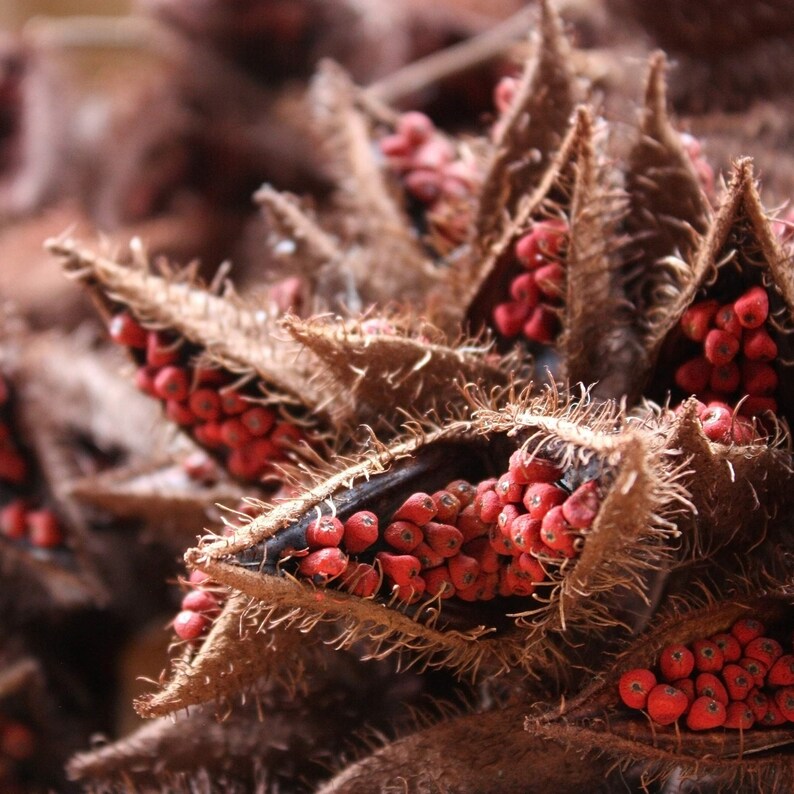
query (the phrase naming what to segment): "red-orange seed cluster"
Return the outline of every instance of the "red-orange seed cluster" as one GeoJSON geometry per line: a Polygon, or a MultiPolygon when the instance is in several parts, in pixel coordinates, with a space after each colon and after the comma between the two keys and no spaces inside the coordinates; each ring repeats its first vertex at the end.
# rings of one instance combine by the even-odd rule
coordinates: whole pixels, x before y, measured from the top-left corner
{"type": "Polygon", "coordinates": [[[766,630],[763,624],[753,619],[741,619],[735,623],[729,632],[685,644],[670,645],[662,649],[655,672],[646,668],[628,670],[620,679],[618,689],[622,701],[628,708],[643,710],[659,725],[669,725],[685,715],[687,727],[692,730],[708,730],[720,727],[745,730],[754,727],[771,727],[794,721],[794,654],[784,654],[781,643],[765,635],[766,630]]]}
{"type": "Polygon", "coordinates": [[[701,346],[700,352],[679,366],[674,377],[676,386],[687,394],[696,396],[702,403],[699,415],[705,433],[711,440],[721,442],[732,440],[742,443],[750,443],[756,435],[749,419],[769,412],[777,414],[778,406],[775,396],[778,385],[778,376],[774,365],[779,351],[768,326],[769,308],[768,294],[762,286],[753,286],[732,303],[721,304],[714,300],[705,300],[691,306],[681,318],[680,327],[685,337],[701,346]],[[739,415],[734,417],[734,407],[739,415]]]}
{"type": "Polygon", "coordinates": [[[233,376],[225,370],[193,366],[190,347],[181,338],[158,331],[146,331],[125,311],[112,318],[109,328],[111,339],[131,349],[141,364],[136,373],[136,385],[144,392],[162,401],[167,417],[190,433],[196,442],[223,457],[228,471],[237,478],[251,481],[258,480],[269,471],[272,463],[284,459],[286,450],[303,439],[303,432],[292,423],[279,419],[273,410],[255,402],[232,385],[233,376]]]}
{"type": "Polygon", "coordinates": [[[544,564],[578,556],[581,540],[597,516],[601,498],[597,481],[589,480],[571,492],[559,483],[563,473],[555,463],[519,450],[511,457],[508,471],[497,479],[486,479],[475,486],[461,479],[432,494],[417,492],[408,497],[384,525],[373,512],[359,510],[344,521],[328,515],[317,519],[307,530],[308,554],[301,558],[297,574],[321,584],[335,579],[343,588],[365,598],[374,595],[384,582],[386,590],[409,604],[423,597],[458,598],[468,601],[490,600],[496,597],[529,596],[548,578],[544,564]],[[367,551],[369,562],[353,557],[367,551]]]}
{"type": "Polygon", "coordinates": [[[173,622],[174,631],[180,639],[187,641],[194,641],[203,635],[211,625],[214,618],[220,613],[222,605],[222,599],[210,589],[213,584],[205,573],[198,571],[193,571],[190,575],[188,582],[192,589],[183,597],[180,610],[173,622]]]}
{"type": "Polygon", "coordinates": [[[564,263],[568,232],[567,223],[561,219],[551,219],[535,223],[529,232],[518,240],[514,249],[515,257],[526,270],[513,278],[509,286],[510,300],[497,304],[494,308],[492,317],[494,325],[499,334],[508,339],[520,335],[532,342],[543,344],[551,344],[560,332],[559,310],[564,293],[565,275],[564,263]]]}

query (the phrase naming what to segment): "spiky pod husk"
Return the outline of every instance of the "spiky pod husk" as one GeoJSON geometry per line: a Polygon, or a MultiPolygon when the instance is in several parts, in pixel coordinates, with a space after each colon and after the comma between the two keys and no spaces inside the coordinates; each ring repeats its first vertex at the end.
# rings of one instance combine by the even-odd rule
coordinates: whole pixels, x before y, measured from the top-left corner
{"type": "Polygon", "coordinates": [[[792,625],[792,595],[778,591],[765,594],[743,594],[701,604],[689,599],[689,608],[669,608],[656,619],[653,625],[635,639],[593,683],[574,698],[566,700],[559,708],[527,719],[526,726],[532,735],[538,735],[571,748],[599,746],[622,769],[638,762],[644,769],[643,780],[646,785],[655,780],[668,780],[675,772],[687,778],[706,778],[720,791],[776,791],[794,770],[794,732],[788,727],[735,731],[720,729],[696,732],[675,725],[664,727],[652,723],[645,714],[637,715],[624,707],[618,697],[618,679],[627,670],[654,666],[662,648],[670,644],[685,643],[728,630],[740,618],[753,617],[765,623],[767,630],[789,637],[792,625]]]}

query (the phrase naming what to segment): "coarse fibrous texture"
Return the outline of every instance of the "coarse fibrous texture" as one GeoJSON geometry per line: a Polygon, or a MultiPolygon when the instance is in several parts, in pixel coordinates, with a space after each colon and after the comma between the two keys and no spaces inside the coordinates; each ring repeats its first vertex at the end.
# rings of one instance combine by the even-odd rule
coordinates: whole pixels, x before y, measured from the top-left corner
{"type": "MultiPolygon", "coordinates": [[[[634,126],[602,116],[577,69],[582,64],[552,3],[543,1],[528,45],[529,59],[495,86],[495,111],[474,133],[445,132],[424,112],[394,110],[329,59],[319,65],[306,97],[327,191],[318,202],[265,184],[257,192],[270,264],[257,288],[237,287],[224,267],[213,277],[151,255],[137,238],[126,251],[60,233],[45,244],[67,278],[86,290],[111,341],[65,342],[30,332],[10,314],[5,325],[0,391],[0,560],[11,573],[2,591],[20,622],[96,611],[136,624],[149,608],[131,589],[151,550],[183,551],[187,569],[169,599],[170,661],[133,701],[145,723],[126,736],[82,750],[67,763],[69,780],[89,791],[539,792],[544,791],[782,791],[794,768],[794,595],[791,335],[794,328],[794,274],[789,223],[765,207],[751,159],[740,156],[717,178],[700,141],[679,130],[669,114],[665,55],[650,52],[634,126]],[[697,667],[654,688],[661,659],[670,647],[708,648],[697,667]],[[122,352],[128,362],[113,386],[103,360],[122,352]],[[735,636],[734,675],[716,642],[735,636]],[[763,648],[742,627],[763,626],[763,648]],[[736,684],[755,675],[753,692],[736,684]]],[[[152,3],[157,13],[262,81],[244,35],[301,39],[310,29],[306,5],[273,3],[268,17],[254,1],[231,5],[152,3]]],[[[3,678],[0,682],[0,739],[9,785],[36,779],[31,741],[6,744],[3,678]]],[[[10,648],[24,672],[33,657],[22,644],[10,648]]],[[[31,707],[41,736],[46,703],[31,707]]],[[[628,3],[649,30],[665,30],[628,3]]],[[[694,58],[702,39],[680,42],[694,58]]]]}

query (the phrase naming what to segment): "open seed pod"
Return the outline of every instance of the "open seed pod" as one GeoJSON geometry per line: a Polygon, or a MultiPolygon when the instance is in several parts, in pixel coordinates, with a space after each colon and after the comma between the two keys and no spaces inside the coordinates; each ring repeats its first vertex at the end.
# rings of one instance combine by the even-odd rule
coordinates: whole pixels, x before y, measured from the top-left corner
{"type": "Polygon", "coordinates": [[[673,406],[693,393],[702,403],[700,419],[710,440],[748,443],[761,436],[775,433],[778,420],[788,418],[792,382],[789,372],[790,332],[794,316],[794,285],[785,254],[774,233],[759,198],[749,160],[738,161],[728,191],[695,256],[691,267],[679,267],[677,288],[669,292],[664,313],[654,312],[655,321],[646,335],[647,365],[645,395],[662,401],[669,392],[673,406]]]}
{"type": "Polygon", "coordinates": [[[645,769],[644,782],[668,778],[677,767],[687,776],[708,777],[719,791],[777,790],[794,770],[794,729],[781,716],[778,701],[788,708],[783,681],[794,676],[791,651],[792,603],[791,595],[771,594],[758,596],[737,596],[667,615],[638,637],[602,676],[579,695],[546,714],[526,720],[529,732],[572,747],[599,747],[623,767],[639,762],[645,769]],[[634,708],[626,704],[625,699],[638,703],[647,694],[645,704],[634,708]],[[760,660],[765,652],[776,657],[767,663],[760,660]],[[663,683],[651,682],[648,673],[663,683]]]}
{"type": "MultiPolygon", "coordinates": [[[[642,573],[661,564],[676,532],[669,517],[685,505],[677,467],[654,446],[652,436],[628,427],[617,408],[560,403],[554,391],[544,396],[524,399],[501,410],[481,407],[473,421],[454,421],[385,447],[376,443],[357,463],[327,477],[299,498],[280,504],[223,539],[211,538],[186,554],[187,564],[258,603],[256,616],[261,634],[239,632],[240,617],[225,611],[207,634],[191,668],[224,648],[224,662],[238,654],[258,659],[256,648],[272,639],[272,626],[295,625],[305,632],[327,622],[336,646],[349,647],[364,639],[367,656],[385,656],[398,650],[424,665],[448,667],[462,675],[514,672],[536,677],[542,667],[547,686],[562,672],[554,665],[554,638],[575,626],[617,626],[626,618],[620,611],[633,594],[643,594],[642,573]]],[[[198,678],[198,670],[178,673],[198,678]]]]}

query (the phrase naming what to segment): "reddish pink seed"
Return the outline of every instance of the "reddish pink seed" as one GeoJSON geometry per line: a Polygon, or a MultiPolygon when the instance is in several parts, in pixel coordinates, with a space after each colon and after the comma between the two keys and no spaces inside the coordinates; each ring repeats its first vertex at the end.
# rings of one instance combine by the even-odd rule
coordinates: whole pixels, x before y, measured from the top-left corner
{"type": "Polygon", "coordinates": [[[778,377],[774,368],[769,364],[759,361],[745,360],[742,365],[742,378],[745,391],[752,396],[769,396],[773,394],[778,385],[778,377]]]}
{"type": "Polygon", "coordinates": [[[159,368],[175,364],[178,359],[178,352],[173,342],[167,341],[164,335],[158,332],[150,331],[147,336],[146,353],[146,362],[149,367],[159,368]]]}
{"type": "Polygon", "coordinates": [[[720,442],[728,440],[730,437],[733,418],[730,410],[724,407],[715,405],[711,405],[703,413],[700,418],[705,435],[712,441],[720,442]]]}
{"type": "Polygon", "coordinates": [[[458,552],[464,541],[464,535],[457,527],[450,525],[442,524],[435,522],[428,522],[424,527],[424,540],[435,552],[446,558],[453,556],[458,552]]]}
{"type": "Polygon", "coordinates": [[[536,342],[540,344],[548,344],[553,341],[558,331],[559,323],[556,315],[550,310],[543,305],[539,305],[534,308],[531,314],[523,326],[522,331],[524,335],[528,340],[536,342]]]}
{"type": "Polygon", "coordinates": [[[344,533],[344,527],[342,523],[338,518],[330,516],[324,516],[314,521],[307,527],[306,534],[306,541],[310,548],[327,547],[334,547],[339,545],[342,540],[344,533]]]}
{"type": "Polygon", "coordinates": [[[528,304],[520,301],[509,301],[495,305],[492,317],[494,325],[498,333],[502,336],[509,339],[519,334],[530,312],[531,308],[528,304]]]}
{"type": "Polygon", "coordinates": [[[136,370],[134,378],[135,386],[143,393],[153,397],[157,396],[154,385],[154,380],[157,370],[150,367],[142,366],[136,370]]]}
{"type": "Polygon", "coordinates": [[[27,478],[28,472],[27,464],[25,460],[19,452],[12,448],[10,449],[0,449],[0,481],[10,482],[16,485],[22,485],[27,478]]]}
{"type": "Polygon", "coordinates": [[[769,397],[764,397],[750,396],[744,400],[738,408],[740,415],[747,417],[754,417],[769,412],[777,415],[778,405],[776,399],[769,397]]]}
{"type": "Polygon", "coordinates": [[[20,499],[16,499],[3,506],[0,510],[0,531],[4,536],[14,540],[19,540],[24,538],[27,533],[27,509],[24,502],[20,499]]]}
{"type": "Polygon", "coordinates": [[[386,552],[378,552],[375,558],[379,561],[385,575],[399,585],[409,586],[412,578],[416,576],[420,573],[421,567],[419,560],[415,556],[405,554],[399,555],[386,552]]]}
{"type": "Polygon", "coordinates": [[[252,437],[250,432],[245,426],[240,419],[235,418],[231,418],[224,421],[221,425],[220,433],[222,441],[228,446],[233,449],[239,448],[246,444],[252,437]]]}
{"type": "Polygon", "coordinates": [[[551,299],[556,299],[562,296],[564,290],[565,278],[565,271],[562,265],[557,262],[553,262],[539,268],[534,271],[534,275],[537,287],[540,293],[544,296],[551,299]]]}
{"type": "Polygon", "coordinates": [[[567,492],[557,486],[550,483],[539,482],[531,484],[527,487],[523,497],[523,505],[527,510],[531,518],[541,520],[548,510],[555,506],[564,503],[568,495],[567,492]]]}
{"type": "Polygon", "coordinates": [[[385,528],[383,535],[385,541],[391,546],[399,551],[406,552],[412,552],[423,541],[424,537],[421,529],[414,523],[407,521],[394,521],[385,528]]]}
{"type": "Polygon", "coordinates": [[[510,295],[512,299],[524,305],[529,308],[533,308],[538,303],[539,297],[539,290],[535,279],[532,273],[522,273],[511,281],[510,290],[510,295]]]}
{"type": "Polygon", "coordinates": [[[431,495],[436,511],[435,518],[441,523],[454,524],[462,507],[459,499],[447,490],[440,490],[431,495]]]}
{"type": "Polygon", "coordinates": [[[416,111],[408,111],[400,116],[396,124],[397,134],[401,136],[413,146],[418,145],[430,139],[435,131],[435,127],[431,119],[423,113],[416,111]]]}
{"type": "Polygon", "coordinates": [[[575,556],[574,543],[577,537],[565,520],[561,506],[556,506],[546,513],[543,519],[540,534],[541,540],[551,549],[562,552],[569,557],[575,556]]]}
{"type": "Polygon", "coordinates": [[[210,615],[217,614],[220,610],[220,605],[217,597],[213,594],[204,590],[193,590],[185,595],[182,600],[181,605],[182,610],[187,610],[210,615]]]}
{"type": "Polygon", "coordinates": [[[704,344],[704,350],[707,361],[716,366],[724,366],[733,360],[740,348],[740,343],[739,339],[728,332],[720,329],[711,329],[707,335],[704,344]]]}
{"type": "Polygon", "coordinates": [[[377,516],[369,511],[358,511],[349,517],[344,524],[343,542],[346,550],[350,553],[358,553],[368,548],[378,539],[379,531],[379,524],[377,516]]]}
{"type": "Polygon", "coordinates": [[[681,328],[685,336],[694,341],[701,342],[705,339],[710,327],[712,321],[718,309],[718,303],[713,300],[707,300],[693,305],[684,312],[680,321],[681,328]]]}
{"type": "Polygon", "coordinates": [[[717,312],[714,318],[715,325],[719,328],[728,332],[737,338],[742,338],[744,330],[736,315],[733,305],[729,304],[720,308],[717,312]]]}
{"type": "Polygon", "coordinates": [[[455,595],[455,587],[452,581],[448,568],[443,565],[422,572],[426,585],[426,593],[431,596],[439,596],[443,599],[449,598],[455,595]]]}
{"type": "Polygon", "coordinates": [[[214,421],[221,415],[221,400],[219,394],[211,388],[201,388],[194,391],[189,397],[188,404],[190,410],[197,418],[207,421],[214,421]]]}
{"type": "Polygon", "coordinates": [[[499,556],[486,537],[480,537],[466,543],[463,547],[463,551],[468,555],[476,559],[480,566],[481,571],[487,573],[492,573],[497,572],[501,566],[501,562],[499,556]]]}
{"type": "Polygon", "coordinates": [[[768,296],[765,289],[759,286],[754,286],[735,301],[734,308],[740,323],[746,328],[756,328],[762,325],[768,316],[768,311],[769,307],[768,296]]]}
{"type": "Polygon", "coordinates": [[[715,392],[719,392],[725,394],[731,394],[739,387],[741,379],[740,369],[738,365],[734,360],[727,364],[720,366],[715,366],[711,373],[709,385],[715,392]]]}
{"type": "Polygon", "coordinates": [[[521,503],[524,493],[524,485],[515,479],[509,471],[498,479],[495,491],[503,505],[521,503]]]}
{"type": "Polygon", "coordinates": [[[224,413],[231,416],[239,414],[245,411],[251,404],[246,401],[236,391],[224,391],[220,393],[221,401],[221,406],[224,413]]]}
{"type": "Polygon", "coordinates": [[[276,418],[275,414],[270,410],[261,406],[255,406],[244,412],[240,417],[241,422],[253,436],[261,436],[265,435],[274,427],[276,418]]]}
{"type": "Polygon", "coordinates": [[[598,484],[594,479],[580,485],[562,504],[562,514],[567,523],[574,529],[585,530],[591,527],[600,507],[600,500],[598,490],[598,484]]]}
{"type": "Polygon", "coordinates": [[[165,404],[165,414],[169,421],[173,422],[181,426],[190,426],[196,422],[196,417],[185,403],[175,400],[167,400],[165,404]]]}
{"type": "Polygon", "coordinates": [[[513,479],[517,482],[524,484],[539,482],[551,483],[559,479],[563,472],[556,464],[539,456],[534,456],[526,450],[516,450],[509,459],[509,469],[513,479]]]}
{"type": "Polygon", "coordinates": [[[115,315],[110,321],[109,326],[109,334],[112,340],[118,344],[137,349],[144,349],[147,345],[147,333],[133,317],[126,312],[115,315]]]}
{"type": "Polygon", "coordinates": [[[64,540],[63,531],[54,513],[46,508],[34,511],[29,511],[27,515],[28,533],[31,544],[40,548],[54,548],[63,544],[64,540]]]}
{"type": "Polygon", "coordinates": [[[478,511],[479,518],[486,523],[492,523],[498,520],[498,516],[502,509],[502,501],[494,490],[487,490],[475,500],[475,507],[478,511]]]}
{"type": "Polygon", "coordinates": [[[281,449],[287,449],[299,446],[305,437],[302,431],[294,425],[286,421],[282,421],[276,423],[269,437],[272,443],[281,449]]]}
{"type": "Polygon", "coordinates": [[[712,366],[704,357],[696,357],[677,367],[674,377],[676,385],[683,391],[688,394],[696,394],[702,392],[709,383],[712,366]]]}
{"type": "Polygon", "coordinates": [[[174,620],[173,627],[175,632],[180,639],[189,641],[197,639],[203,634],[210,624],[210,620],[206,615],[195,612],[191,610],[183,610],[178,614],[174,620]]]}
{"type": "Polygon", "coordinates": [[[777,359],[778,349],[775,342],[763,326],[746,331],[743,344],[743,352],[746,357],[753,361],[760,361],[769,362],[777,359]]]}
{"type": "Polygon", "coordinates": [[[373,566],[366,563],[356,563],[350,562],[341,579],[341,586],[350,593],[359,597],[368,598],[375,594],[380,584],[380,576],[373,566]]]}
{"type": "Polygon", "coordinates": [[[299,573],[307,577],[319,577],[323,579],[328,579],[339,575],[346,569],[348,562],[347,556],[337,547],[326,547],[311,552],[300,561],[298,568],[299,573]]]}
{"type": "Polygon", "coordinates": [[[190,384],[187,372],[182,367],[168,366],[164,366],[157,374],[154,378],[154,390],[157,396],[164,400],[173,400],[180,401],[184,400],[188,397],[190,384]]]}
{"type": "Polygon", "coordinates": [[[393,520],[403,520],[412,522],[418,526],[422,526],[433,519],[436,514],[436,508],[432,499],[428,494],[421,492],[417,492],[408,497],[403,504],[394,512],[393,520]]]}
{"type": "Polygon", "coordinates": [[[487,535],[492,524],[485,522],[478,517],[474,505],[468,505],[461,510],[455,525],[462,535],[464,542],[487,535]]]}

